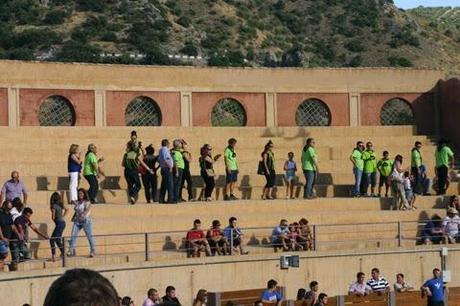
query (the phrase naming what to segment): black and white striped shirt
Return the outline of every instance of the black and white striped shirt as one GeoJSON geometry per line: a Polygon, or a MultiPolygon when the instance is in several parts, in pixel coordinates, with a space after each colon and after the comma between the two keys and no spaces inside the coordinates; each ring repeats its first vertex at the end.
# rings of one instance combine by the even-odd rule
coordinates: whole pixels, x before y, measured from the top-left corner
{"type": "Polygon", "coordinates": [[[381,277],[378,280],[378,281],[372,278],[369,281],[368,279],[367,286],[368,284],[371,288],[373,292],[375,292],[384,291],[387,287],[388,289],[389,285],[385,278],[381,277]]]}

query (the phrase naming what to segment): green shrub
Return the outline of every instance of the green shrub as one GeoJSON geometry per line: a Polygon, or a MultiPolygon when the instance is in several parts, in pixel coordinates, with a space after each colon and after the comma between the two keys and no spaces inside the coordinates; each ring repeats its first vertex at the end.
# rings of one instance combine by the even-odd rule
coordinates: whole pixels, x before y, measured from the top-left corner
{"type": "Polygon", "coordinates": [[[83,44],[77,41],[70,41],[65,43],[60,52],[56,55],[56,59],[60,61],[71,62],[98,62],[100,59],[101,48],[87,44],[83,44]]]}
{"type": "Polygon", "coordinates": [[[408,59],[404,57],[392,56],[388,58],[388,59],[390,66],[395,67],[411,67],[413,66],[412,62],[408,59]]]}
{"type": "Polygon", "coordinates": [[[107,9],[107,5],[104,0],[76,0],[76,9],[80,11],[90,11],[102,13],[103,12],[107,9]]]}
{"type": "Polygon", "coordinates": [[[18,49],[13,49],[7,52],[7,58],[17,60],[31,60],[35,59],[33,50],[32,50],[28,48],[16,48],[18,49]]]}
{"type": "Polygon", "coordinates": [[[190,56],[196,56],[198,55],[198,51],[196,47],[194,46],[193,42],[189,42],[191,41],[188,42],[187,41],[182,49],[180,49],[180,53],[190,56]]]}
{"type": "Polygon", "coordinates": [[[353,52],[360,53],[358,52],[363,52],[365,49],[365,47],[362,42],[362,39],[354,39],[345,44],[345,48],[350,51],[353,52]]]}
{"type": "Polygon", "coordinates": [[[65,10],[59,9],[53,9],[47,13],[44,19],[44,23],[50,25],[56,25],[64,23],[67,17],[68,19],[69,15],[65,10]]]}
{"type": "Polygon", "coordinates": [[[176,22],[180,25],[186,28],[188,28],[190,26],[191,20],[189,17],[184,15],[179,18],[178,18],[176,22]]]}

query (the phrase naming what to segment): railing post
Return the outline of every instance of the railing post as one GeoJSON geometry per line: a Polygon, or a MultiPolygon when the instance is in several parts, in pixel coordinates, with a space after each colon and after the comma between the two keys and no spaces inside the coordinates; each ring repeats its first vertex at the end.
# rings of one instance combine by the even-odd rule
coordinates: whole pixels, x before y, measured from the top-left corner
{"type": "Polygon", "coordinates": [[[65,237],[62,237],[62,252],[63,250],[62,259],[62,267],[66,268],[66,241],[65,237]]]}
{"type": "Polygon", "coordinates": [[[150,260],[149,243],[149,235],[148,233],[144,233],[144,237],[145,251],[145,261],[149,261],[150,260]]]}
{"type": "Polygon", "coordinates": [[[400,221],[398,221],[397,225],[398,229],[397,227],[398,244],[398,247],[401,247],[402,241],[402,222],[400,221]]]}
{"type": "Polygon", "coordinates": [[[230,255],[233,255],[233,251],[234,245],[233,241],[234,239],[233,240],[234,233],[233,228],[230,228],[230,255]]]}
{"type": "Polygon", "coordinates": [[[313,240],[313,250],[316,251],[317,249],[317,225],[313,225],[313,234],[312,232],[313,240]]]}

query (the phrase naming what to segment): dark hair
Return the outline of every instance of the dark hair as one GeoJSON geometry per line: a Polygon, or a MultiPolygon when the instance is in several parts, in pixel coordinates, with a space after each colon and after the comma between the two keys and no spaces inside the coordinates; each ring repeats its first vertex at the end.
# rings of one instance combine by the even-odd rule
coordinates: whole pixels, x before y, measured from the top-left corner
{"type": "Polygon", "coordinates": [[[169,143],[168,139],[163,139],[161,142],[161,146],[165,146],[169,144],[169,143]]]}
{"type": "Polygon", "coordinates": [[[29,207],[25,207],[23,211],[22,212],[23,215],[28,214],[33,214],[33,210],[29,207]]]}
{"type": "Polygon", "coordinates": [[[289,222],[285,219],[281,219],[280,222],[280,224],[285,222],[289,222]]]}
{"type": "Polygon", "coordinates": [[[158,292],[156,289],[152,288],[150,288],[147,292],[147,296],[153,295],[154,293],[158,292]]]}
{"type": "Polygon", "coordinates": [[[11,203],[11,201],[7,199],[6,198],[4,202],[3,202],[1,207],[4,212],[6,208],[6,206],[9,204],[7,203],[11,203]]]}
{"type": "Polygon", "coordinates": [[[264,153],[268,151],[270,147],[273,143],[270,139],[265,145],[264,148],[264,153]]]}
{"type": "Polygon", "coordinates": [[[403,177],[409,177],[410,174],[409,171],[405,171],[403,175],[405,176],[403,177]]]}
{"type": "Polygon", "coordinates": [[[228,143],[229,145],[234,144],[238,141],[234,138],[230,138],[228,141],[228,143]]]}
{"type": "Polygon", "coordinates": [[[434,273],[435,272],[440,272],[442,271],[438,268],[434,268],[432,272],[434,273]]]}
{"type": "Polygon", "coordinates": [[[399,161],[401,164],[403,161],[403,157],[399,154],[397,154],[394,159],[396,161],[394,162],[399,161]]]}
{"type": "Polygon", "coordinates": [[[404,274],[400,273],[398,273],[397,276],[401,276],[399,277],[404,278],[404,274]]]}
{"type": "Polygon", "coordinates": [[[359,147],[359,145],[364,144],[362,141],[358,141],[356,144],[356,147],[359,147]]]}
{"type": "Polygon", "coordinates": [[[254,306],[258,306],[263,303],[262,302],[261,300],[257,300],[254,302],[254,306]]]}
{"type": "Polygon", "coordinates": [[[370,271],[373,272],[380,273],[379,269],[378,268],[374,268],[370,271]]]}
{"type": "Polygon", "coordinates": [[[267,289],[270,289],[276,287],[277,283],[278,284],[276,280],[271,279],[271,281],[270,279],[267,283],[267,289]]]}
{"type": "Polygon", "coordinates": [[[237,221],[237,218],[235,217],[230,217],[229,219],[229,223],[232,223],[233,221],[237,221]]]}
{"type": "Polygon", "coordinates": [[[50,198],[50,209],[53,209],[53,206],[56,205],[60,206],[62,209],[64,206],[61,195],[57,192],[53,192],[53,193],[50,198]]]}
{"type": "Polygon", "coordinates": [[[288,156],[292,156],[290,155],[294,156],[294,154],[291,150],[291,152],[288,152],[288,156]]]}
{"type": "Polygon", "coordinates": [[[137,138],[137,133],[134,129],[132,132],[131,130],[131,136],[136,136],[137,138]]]}
{"type": "Polygon", "coordinates": [[[85,269],[72,269],[66,271],[63,275],[53,282],[49,289],[45,299],[44,306],[79,305],[117,306],[119,306],[118,294],[112,284],[103,276],[96,271],[85,269]]]}
{"type": "Polygon", "coordinates": [[[322,301],[326,296],[327,298],[327,294],[323,293],[320,293],[318,299],[320,300],[318,301],[322,301]]]}
{"type": "Polygon", "coordinates": [[[194,224],[201,224],[201,220],[199,219],[195,219],[193,223],[194,224]]]}
{"type": "Polygon", "coordinates": [[[449,206],[451,206],[456,198],[458,199],[458,196],[457,195],[453,195],[449,197],[449,206]]]}
{"type": "Polygon", "coordinates": [[[148,145],[145,149],[147,155],[153,155],[155,151],[154,147],[150,144],[151,145],[148,145]]]}
{"type": "Polygon", "coordinates": [[[88,196],[87,191],[83,188],[79,188],[77,192],[78,193],[83,192],[84,196],[83,199],[84,201],[88,201],[88,196]]]}
{"type": "Polygon", "coordinates": [[[131,297],[127,296],[123,297],[122,300],[121,305],[125,306],[129,306],[130,305],[132,301],[131,297]]]}
{"type": "Polygon", "coordinates": [[[319,284],[318,283],[317,281],[312,281],[312,283],[311,281],[309,285],[310,289],[311,289],[319,284]]]}
{"type": "Polygon", "coordinates": [[[434,214],[431,219],[431,220],[436,227],[440,227],[442,223],[442,219],[438,214],[434,214]]]}
{"type": "Polygon", "coordinates": [[[369,140],[366,144],[366,146],[372,145],[372,142],[370,141],[369,140]]]}
{"type": "Polygon", "coordinates": [[[438,152],[442,150],[442,148],[446,146],[448,142],[446,139],[443,139],[439,140],[437,147],[437,150],[438,152]]]}
{"type": "Polygon", "coordinates": [[[296,300],[302,300],[304,299],[306,294],[306,290],[304,288],[300,288],[300,290],[299,288],[297,292],[297,296],[296,300]]]}
{"type": "Polygon", "coordinates": [[[383,151],[383,155],[388,155],[390,153],[387,151],[383,151]]]}
{"type": "Polygon", "coordinates": [[[220,224],[220,221],[218,220],[213,220],[212,223],[213,228],[214,227],[220,224]]]}
{"type": "Polygon", "coordinates": [[[311,145],[311,142],[315,139],[313,138],[308,138],[306,141],[306,145],[309,146],[311,145]]]}
{"type": "Polygon", "coordinates": [[[419,141],[416,141],[414,145],[415,146],[423,144],[419,141]]]}
{"type": "Polygon", "coordinates": [[[12,200],[12,206],[16,208],[20,212],[24,208],[24,204],[23,203],[19,197],[17,197],[12,200]]]}
{"type": "Polygon", "coordinates": [[[166,293],[168,293],[172,291],[175,291],[175,287],[170,285],[171,286],[167,286],[166,289],[166,293]]]}
{"type": "Polygon", "coordinates": [[[299,224],[302,224],[300,225],[304,224],[308,224],[308,220],[304,218],[303,218],[299,220],[299,224]]]}
{"type": "Polygon", "coordinates": [[[361,276],[363,276],[366,274],[362,272],[358,272],[356,276],[358,280],[361,276]]]}

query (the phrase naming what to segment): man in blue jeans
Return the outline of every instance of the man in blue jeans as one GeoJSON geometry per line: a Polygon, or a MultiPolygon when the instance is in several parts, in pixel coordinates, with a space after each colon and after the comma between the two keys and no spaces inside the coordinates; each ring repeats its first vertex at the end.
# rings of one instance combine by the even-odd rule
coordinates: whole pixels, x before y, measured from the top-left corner
{"type": "Polygon", "coordinates": [[[353,164],[353,173],[355,178],[355,182],[352,194],[355,198],[360,196],[360,189],[361,181],[363,173],[364,166],[364,162],[362,154],[364,150],[364,142],[360,141],[358,141],[356,147],[354,148],[350,157],[350,159],[353,164]]]}
{"type": "Polygon", "coordinates": [[[303,199],[312,199],[316,198],[313,192],[313,188],[315,183],[318,171],[317,156],[316,150],[314,149],[315,145],[315,140],[312,138],[308,138],[302,152],[301,159],[303,172],[306,180],[304,187],[304,192],[303,199]]]}
{"type": "Polygon", "coordinates": [[[162,183],[161,181],[159,200],[160,203],[165,203],[165,197],[166,191],[168,194],[168,203],[175,203],[176,199],[174,198],[173,189],[173,172],[172,174],[173,166],[173,161],[170,153],[169,146],[169,142],[166,138],[161,141],[161,147],[159,152],[158,161],[161,169],[162,183]]]}
{"type": "Polygon", "coordinates": [[[422,298],[427,296],[427,306],[444,306],[444,286],[441,275],[441,271],[435,267],[433,270],[433,278],[425,282],[421,287],[422,298]]]}

